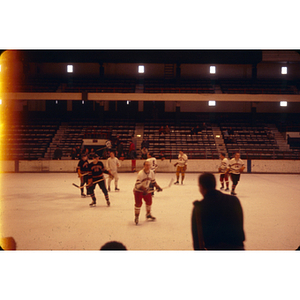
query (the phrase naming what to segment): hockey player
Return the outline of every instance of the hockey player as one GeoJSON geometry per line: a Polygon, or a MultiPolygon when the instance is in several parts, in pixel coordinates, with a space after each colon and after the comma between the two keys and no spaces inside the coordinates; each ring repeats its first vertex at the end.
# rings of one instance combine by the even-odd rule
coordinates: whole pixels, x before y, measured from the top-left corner
{"type": "Polygon", "coordinates": [[[93,206],[96,204],[95,189],[96,185],[98,184],[102,191],[104,195],[107,202],[107,206],[110,206],[110,203],[107,188],[106,190],[105,179],[103,175],[103,173],[108,174],[113,177],[112,173],[104,168],[103,162],[99,161],[99,157],[96,153],[93,158],[93,161],[89,164],[88,185],[88,195],[90,195],[92,199],[92,201],[89,206],[93,206]]]}
{"type": "MultiPolygon", "coordinates": [[[[117,171],[118,167],[120,167],[120,163],[118,159],[113,151],[111,151],[110,154],[110,156],[107,161],[107,170],[111,172],[113,174],[115,182],[115,191],[119,191],[118,185],[118,181],[119,179],[117,171]]],[[[108,190],[110,193],[110,185],[112,180],[113,180],[111,176],[108,179],[108,190]]]]}
{"type": "Polygon", "coordinates": [[[221,188],[219,189],[223,190],[224,188],[224,180],[226,184],[226,188],[225,191],[229,191],[229,182],[227,170],[228,163],[228,159],[225,157],[225,153],[221,153],[220,156],[221,162],[221,166],[220,164],[218,171],[219,169],[220,176],[221,188]]]}
{"type": "Polygon", "coordinates": [[[183,184],[183,181],[185,177],[185,173],[187,168],[187,163],[188,159],[187,155],[182,152],[184,151],[179,151],[178,160],[174,165],[176,167],[177,165],[177,169],[176,173],[177,181],[173,184],[179,184],[179,178],[181,172],[181,184],[183,184]]]}
{"type": "Polygon", "coordinates": [[[146,216],[147,220],[155,220],[156,218],[151,215],[152,197],[151,191],[150,188],[150,181],[155,188],[159,191],[162,191],[161,187],[156,183],[155,179],[155,175],[151,168],[150,162],[145,160],[143,170],[139,171],[135,185],[133,190],[135,199],[135,208],[134,206],[135,214],[135,219],[134,221],[136,225],[137,225],[139,221],[139,217],[142,204],[142,202],[143,198],[146,204],[146,216]]]}
{"type": "MultiPolygon", "coordinates": [[[[149,153],[148,151],[147,156],[147,160],[150,164],[150,168],[155,174],[156,172],[156,170],[158,166],[156,162],[156,158],[154,157],[153,157],[152,153],[149,153]]],[[[150,189],[152,189],[153,190],[152,195],[154,196],[154,185],[153,187],[152,183],[150,183],[150,189]]]]}
{"type": "MultiPolygon", "coordinates": [[[[86,154],[82,154],[81,157],[80,161],[78,162],[77,169],[78,176],[80,179],[80,187],[84,186],[84,184],[88,185],[88,170],[89,172],[88,163],[88,158],[86,154]]],[[[81,193],[81,197],[86,197],[86,194],[84,194],[84,189],[82,188],[80,189],[81,193]]],[[[87,191],[87,188],[86,189],[87,191]]]]}
{"type": "Polygon", "coordinates": [[[240,158],[240,153],[236,152],[234,157],[229,162],[227,170],[227,174],[229,172],[231,176],[232,184],[232,189],[231,194],[236,196],[235,189],[240,179],[240,175],[243,171],[245,168],[244,163],[240,158]]]}

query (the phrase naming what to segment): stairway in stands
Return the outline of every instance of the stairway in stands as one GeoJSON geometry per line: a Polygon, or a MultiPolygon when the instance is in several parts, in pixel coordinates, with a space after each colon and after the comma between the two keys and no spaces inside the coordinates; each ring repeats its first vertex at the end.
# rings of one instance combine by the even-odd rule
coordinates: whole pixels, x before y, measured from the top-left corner
{"type": "Polygon", "coordinates": [[[283,135],[278,130],[276,126],[277,125],[272,124],[268,124],[268,126],[273,134],[280,151],[291,151],[290,147],[283,135]]]}
{"type": "MultiPolygon", "coordinates": [[[[60,143],[61,139],[64,137],[66,129],[68,128],[68,123],[62,123],[57,131],[50,144],[45,155],[44,159],[48,159],[50,160],[53,158],[54,152],[57,146],[58,145],[59,145],[61,149],[64,150],[61,144],[60,143]]],[[[64,151],[63,151],[63,155],[64,155],[64,151]]],[[[62,158],[63,160],[63,157],[62,158]]]]}
{"type": "Polygon", "coordinates": [[[216,124],[212,124],[212,129],[215,141],[217,151],[220,153],[222,152],[226,154],[226,157],[228,157],[228,155],[224,140],[222,134],[221,130],[216,124]]]}

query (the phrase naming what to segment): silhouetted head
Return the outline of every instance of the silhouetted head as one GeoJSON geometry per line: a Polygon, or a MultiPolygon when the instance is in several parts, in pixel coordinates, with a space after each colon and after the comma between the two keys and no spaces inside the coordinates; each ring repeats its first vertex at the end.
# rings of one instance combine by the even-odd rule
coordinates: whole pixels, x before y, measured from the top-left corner
{"type": "Polygon", "coordinates": [[[215,176],[211,173],[203,173],[203,174],[199,176],[199,185],[200,193],[204,196],[208,191],[215,190],[216,185],[216,181],[215,176]]]}

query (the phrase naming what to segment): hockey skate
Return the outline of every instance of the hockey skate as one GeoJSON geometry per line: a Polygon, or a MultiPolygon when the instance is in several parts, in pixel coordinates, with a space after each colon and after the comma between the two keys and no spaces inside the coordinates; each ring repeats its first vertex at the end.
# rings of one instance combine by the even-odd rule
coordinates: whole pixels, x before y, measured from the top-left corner
{"type": "Polygon", "coordinates": [[[81,197],[84,198],[87,196],[85,194],[81,194],[81,197]]]}
{"type": "Polygon", "coordinates": [[[225,187],[221,186],[220,190],[224,190],[224,188],[225,187]]]}
{"type": "Polygon", "coordinates": [[[120,191],[120,189],[116,187],[115,190],[116,191],[120,191]]]}
{"type": "Polygon", "coordinates": [[[136,225],[138,225],[139,219],[139,217],[137,216],[135,216],[135,220],[134,221],[136,225]]]}
{"type": "Polygon", "coordinates": [[[111,191],[109,186],[108,188],[108,192],[110,192],[111,191]]]}
{"type": "Polygon", "coordinates": [[[229,191],[229,190],[228,186],[225,190],[225,191],[229,191]]]}
{"type": "Polygon", "coordinates": [[[93,200],[89,205],[90,205],[90,207],[96,206],[96,201],[93,200]]]}
{"type": "Polygon", "coordinates": [[[147,215],[146,216],[147,220],[150,220],[153,221],[157,219],[150,214],[149,214],[147,215]]]}
{"type": "Polygon", "coordinates": [[[237,195],[234,190],[232,192],[231,190],[231,195],[237,195]]]}
{"type": "Polygon", "coordinates": [[[109,208],[110,204],[110,201],[108,199],[107,201],[107,205],[109,208]]]}
{"type": "Polygon", "coordinates": [[[175,185],[179,184],[179,181],[177,181],[174,183],[175,185]]]}

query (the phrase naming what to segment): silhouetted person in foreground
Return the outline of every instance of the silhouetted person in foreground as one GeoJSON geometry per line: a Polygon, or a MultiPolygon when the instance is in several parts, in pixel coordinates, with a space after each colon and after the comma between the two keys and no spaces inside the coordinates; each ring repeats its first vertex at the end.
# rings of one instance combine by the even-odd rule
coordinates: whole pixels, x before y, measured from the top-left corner
{"type": "Polygon", "coordinates": [[[194,207],[192,213],[192,233],[194,250],[244,250],[244,244],[245,236],[243,226],[243,211],[239,200],[236,196],[228,195],[216,190],[216,180],[214,175],[210,173],[203,173],[199,178],[199,183],[200,193],[204,196],[203,200],[194,202],[194,207]]]}
{"type": "Polygon", "coordinates": [[[100,250],[127,250],[125,246],[121,243],[116,241],[110,241],[112,242],[108,242],[101,247],[100,250]]]}

